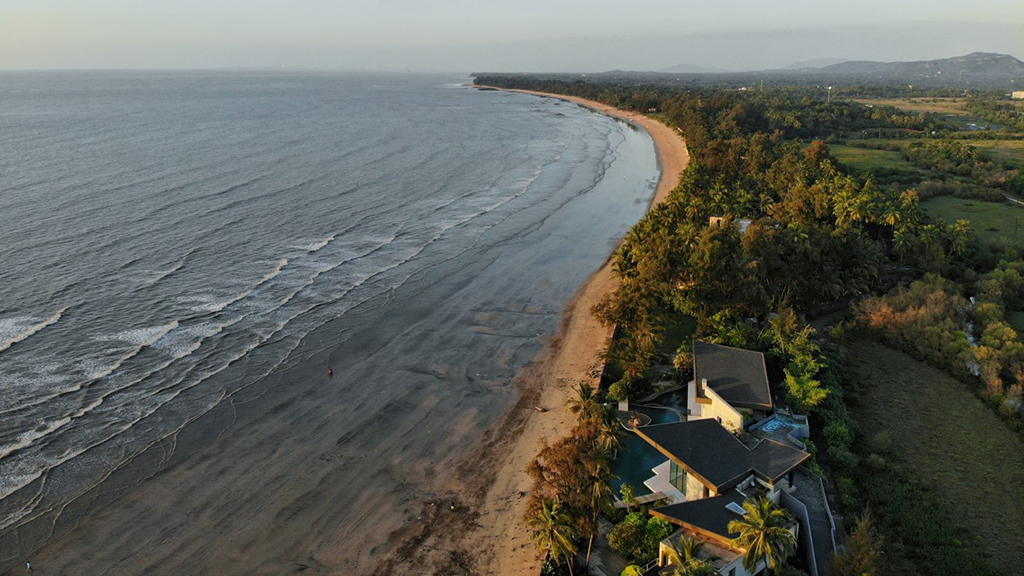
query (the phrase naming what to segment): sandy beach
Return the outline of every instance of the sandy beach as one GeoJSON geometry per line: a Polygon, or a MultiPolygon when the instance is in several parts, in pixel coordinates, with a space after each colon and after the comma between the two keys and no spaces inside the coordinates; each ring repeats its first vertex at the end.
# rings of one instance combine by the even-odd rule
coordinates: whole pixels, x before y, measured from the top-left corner
{"type": "MultiPolygon", "coordinates": [[[[476,488],[483,496],[476,508],[476,527],[444,544],[444,535],[437,547],[471,551],[473,573],[505,576],[538,574],[540,558],[521,521],[527,500],[518,495],[531,489],[531,481],[525,472],[526,465],[535,456],[542,439],[556,440],[568,434],[573,424],[572,416],[564,409],[573,387],[579,381],[597,382],[601,366],[599,353],[611,332],[611,328],[602,325],[590,312],[593,306],[617,287],[609,259],[581,288],[565,311],[559,332],[535,363],[523,371],[517,379],[522,389],[522,398],[489,434],[491,441],[480,450],[480,457],[469,460],[477,465],[483,483],[476,488]],[[536,406],[545,407],[547,412],[537,412],[536,406]]],[[[676,130],[646,116],[580,98],[527,91],[520,92],[569,101],[639,125],[649,133],[656,145],[661,173],[651,206],[661,203],[677,185],[689,159],[685,141],[676,130]]]]}

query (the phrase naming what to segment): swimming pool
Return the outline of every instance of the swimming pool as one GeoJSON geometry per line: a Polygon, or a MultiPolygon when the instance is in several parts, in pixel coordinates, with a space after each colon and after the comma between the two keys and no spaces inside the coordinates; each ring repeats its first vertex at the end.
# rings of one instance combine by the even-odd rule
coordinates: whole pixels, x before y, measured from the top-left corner
{"type": "Polygon", "coordinates": [[[630,407],[631,411],[639,412],[646,415],[651,418],[651,424],[660,424],[681,422],[681,419],[677,413],[665,408],[643,405],[635,405],[630,407]]]}
{"type": "Polygon", "coordinates": [[[653,404],[675,409],[685,414],[687,410],[687,389],[685,386],[677,391],[668,392],[657,397],[650,403],[653,404]]]}
{"type": "Polygon", "coordinates": [[[789,414],[780,413],[776,413],[748,428],[752,431],[758,430],[767,434],[787,434],[795,438],[801,438],[807,436],[806,420],[799,421],[789,414]]]}
{"type": "Polygon", "coordinates": [[[668,459],[635,433],[629,431],[623,441],[623,447],[619,452],[611,470],[618,478],[611,483],[617,496],[622,483],[627,482],[632,485],[637,496],[649,494],[650,490],[644,485],[645,481],[653,476],[652,468],[668,459]]]}

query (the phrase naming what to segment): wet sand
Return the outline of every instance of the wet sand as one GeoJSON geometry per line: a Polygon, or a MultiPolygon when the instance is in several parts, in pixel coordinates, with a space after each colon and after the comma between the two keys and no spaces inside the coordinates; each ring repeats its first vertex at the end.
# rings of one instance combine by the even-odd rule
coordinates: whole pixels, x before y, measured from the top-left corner
{"type": "MultiPolygon", "coordinates": [[[[481,449],[477,460],[480,469],[493,471],[493,478],[481,478],[483,484],[476,487],[479,501],[474,508],[475,525],[471,530],[446,538],[443,528],[436,537],[435,547],[470,551],[473,573],[509,576],[538,574],[541,559],[522,522],[527,500],[518,495],[531,489],[531,481],[525,472],[527,464],[535,457],[542,439],[556,440],[569,434],[574,420],[565,408],[575,383],[582,381],[597,383],[601,366],[600,351],[611,334],[611,328],[601,325],[590,310],[617,286],[609,259],[581,288],[565,311],[559,333],[537,360],[516,378],[523,394],[516,405],[490,433],[493,440],[481,449]],[[535,405],[547,408],[547,412],[536,412],[535,405]]],[[[689,159],[685,141],[676,130],[648,117],[580,98],[535,92],[514,90],[520,92],[551,97],[579,104],[609,115],[627,120],[644,128],[653,139],[657,150],[661,174],[651,206],[662,202],[677,185],[689,159]]]]}

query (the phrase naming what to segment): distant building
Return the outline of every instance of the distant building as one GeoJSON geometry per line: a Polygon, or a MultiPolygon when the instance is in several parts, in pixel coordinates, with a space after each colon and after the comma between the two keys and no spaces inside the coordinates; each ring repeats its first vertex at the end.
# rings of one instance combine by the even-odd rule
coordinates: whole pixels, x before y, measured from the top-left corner
{"type": "MultiPolygon", "coordinates": [[[[732,223],[738,228],[741,234],[745,232],[748,227],[752,222],[752,220],[746,219],[731,219],[732,223]]],[[[725,222],[730,221],[727,217],[713,216],[709,218],[709,226],[721,228],[725,222]]]]}
{"type": "Polygon", "coordinates": [[[1024,90],[1019,90],[1021,91],[1013,91],[1010,96],[1014,99],[1024,99],[1024,90]]]}

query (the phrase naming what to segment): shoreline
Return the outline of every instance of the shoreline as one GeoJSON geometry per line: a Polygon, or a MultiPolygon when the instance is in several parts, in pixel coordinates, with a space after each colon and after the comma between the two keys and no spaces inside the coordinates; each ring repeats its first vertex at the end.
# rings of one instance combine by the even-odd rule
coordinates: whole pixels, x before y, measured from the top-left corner
{"type": "MultiPolygon", "coordinates": [[[[558,332],[536,359],[516,376],[516,383],[521,389],[521,397],[489,432],[477,458],[470,458],[465,466],[472,465],[477,474],[486,471],[493,473],[475,491],[480,500],[472,528],[448,542],[449,546],[472,551],[474,572],[482,574],[523,575],[535,576],[539,572],[540,558],[521,522],[527,499],[518,495],[530,491],[532,483],[525,470],[544,439],[556,440],[568,435],[574,423],[565,406],[575,384],[580,381],[597,382],[601,371],[600,353],[613,329],[601,324],[589,311],[616,288],[618,283],[612,273],[613,258],[610,254],[602,266],[590,276],[566,306],[558,332]],[[536,412],[535,405],[547,408],[547,413],[536,412]]],[[[661,203],[678,184],[689,159],[685,141],[675,129],[649,117],[578,97],[515,89],[504,89],[486,86],[498,90],[553,98],[577,104],[603,114],[635,124],[646,131],[655,145],[660,173],[656,189],[647,211],[661,203]]]]}

